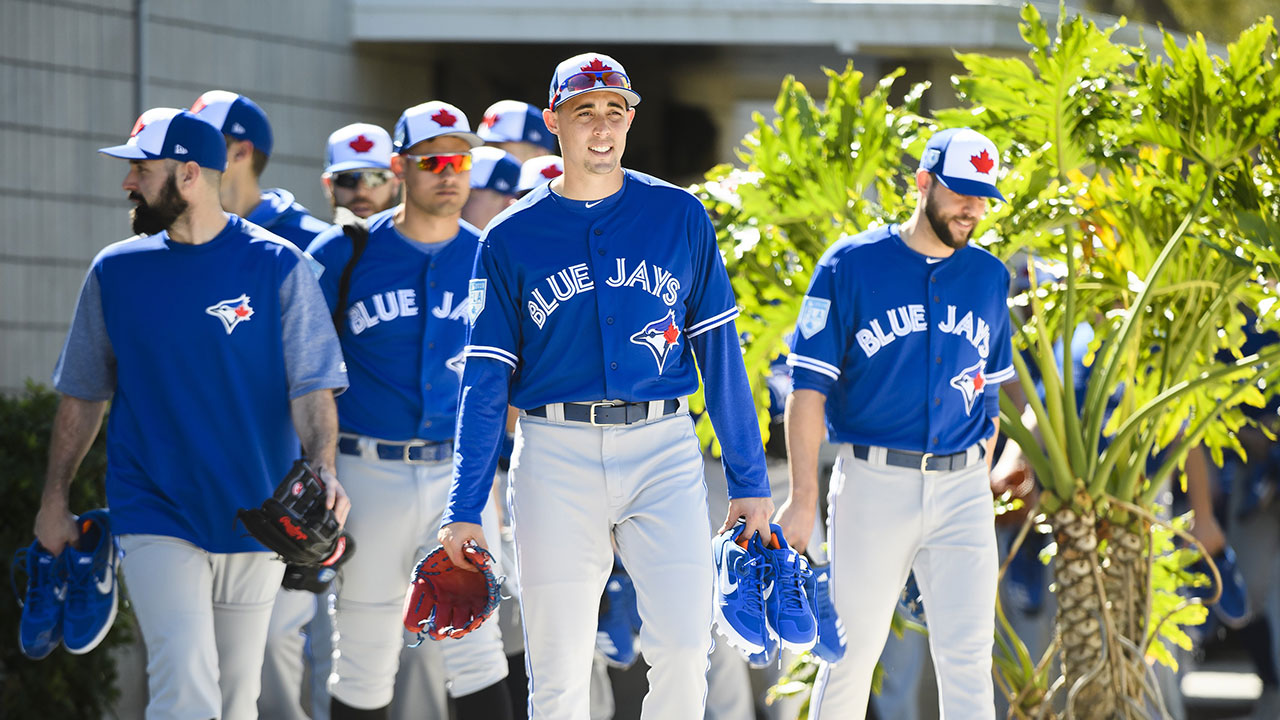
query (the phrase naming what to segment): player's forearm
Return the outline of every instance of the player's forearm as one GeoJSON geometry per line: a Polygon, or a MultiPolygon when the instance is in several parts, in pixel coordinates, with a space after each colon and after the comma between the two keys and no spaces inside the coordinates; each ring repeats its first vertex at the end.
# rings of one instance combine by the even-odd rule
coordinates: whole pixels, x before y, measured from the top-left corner
{"type": "Polygon", "coordinates": [[[816,504],[818,492],[818,458],[822,440],[825,434],[825,408],[826,396],[812,389],[797,389],[788,396],[784,415],[786,444],[788,453],[790,488],[790,502],[794,504],[816,504]]]}
{"type": "Polygon", "coordinates": [[[509,366],[498,361],[480,357],[470,357],[466,363],[460,396],[455,441],[454,477],[442,525],[458,522],[480,524],[481,513],[490,495],[502,440],[506,427],[510,373],[509,366]]]}
{"type": "Polygon", "coordinates": [[[107,403],[103,401],[89,401],[63,394],[56,411],[50,445],[42,503],[56,509],[65,509],[68,504],[68,494],[71,481],[98,433],[107,403]]]}
{"type": "Polygon", "coordinates": [[[338,422],[335,402],[332,390],[322,389],[305,394],[291,401],[291,413],[294,426],[307,456],[314,464],[332,471],[335,467],[335,456],[338,431],[338,422]]]}
{"type": "Polygon", "coordinates": [[[735,324],[731,321],[691,339],[700,366],[703,370],[704,394],[709,415],[721,446],[730,499],[771,496],[761,436],[742,357],[735,324]]]}

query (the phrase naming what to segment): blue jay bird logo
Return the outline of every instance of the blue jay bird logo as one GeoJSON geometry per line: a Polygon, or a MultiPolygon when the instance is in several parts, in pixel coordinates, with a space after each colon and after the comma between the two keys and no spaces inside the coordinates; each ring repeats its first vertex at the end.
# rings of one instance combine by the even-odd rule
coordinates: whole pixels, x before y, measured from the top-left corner
{"type": "Polygon", "coordinates": [[[219,302],[206,308],[206,313],[221,320],[229,336],[237,325],[250,319],[254,312],[250,304],[250,299],[247,294],[243,294],[237,298],[219,302]]]}
{"type": "Polygon", "coordinates": [[[630,337],[631,342],[646,347],[652,352],[661,375],[664,369],[666,360],[670,356],[672,349],[677,345],[681,332],[674,324],[674,311],[670,309],[664,318],[650,323],[630,337]]]}
{"type": "Polygon", "coordinates": [[[966,416],[970,414],[977,398],[982,395],[986,383],[985,374],[985,359],[963,370],[956,376],[951,379],[950,385],[961,392],[965,401],[965,410],[966,416]]]}

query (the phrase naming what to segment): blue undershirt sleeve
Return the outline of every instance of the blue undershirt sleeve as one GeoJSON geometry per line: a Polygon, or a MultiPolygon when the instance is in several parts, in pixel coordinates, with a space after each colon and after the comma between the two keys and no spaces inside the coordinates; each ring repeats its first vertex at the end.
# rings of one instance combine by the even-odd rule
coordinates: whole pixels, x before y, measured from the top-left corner
{"type": "Polygon", "coordinates": [[[761,436],[736,329],[736,323],[731,320],[690,339],[701,369],[708,412],[720,443],[730,499],[771,496],[761,436]]]}
{"type": "Polygon", "coordinates": [[[113,395],[116,384],[116,359],[106,327],[98,274],[99,265],[95,264],[86,275],[78,302],[64,346],[53,372],[53,384],[61,393],[87,401],[98,402],[109,400],[113,395]]]}
{"type": "Polygon", "coordinates": [[[338,395],[348,387],[345,363],[328,308],[314,274],[308,264],[309,259],[299,253],[299,259],[285,277],[279,289],[285,367],[291,400],[321,389],[333,389],[338,395]]]}
{"type": "Polygon", "coordinates": [[[505,433],[511,368],[503,361],[486,357],[472,356],[466,360],[461,387],[455,435],[454,472],[448,503],[441,523],[442,527],[455,522],[481,523],[481,512],[488,501],[505,433]]]}

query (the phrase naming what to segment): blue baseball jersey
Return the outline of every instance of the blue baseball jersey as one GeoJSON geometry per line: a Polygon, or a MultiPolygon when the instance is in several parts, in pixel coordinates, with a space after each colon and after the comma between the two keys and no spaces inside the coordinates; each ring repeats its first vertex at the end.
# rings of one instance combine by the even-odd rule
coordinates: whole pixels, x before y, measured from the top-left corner
{"type": "Polygon", "coordinates": [[[960,452],[992,434],[998,411],[999,385],[1013,378],[1011,327],[1007,303],[1010,275],[1003,263],[986,251],[970,244],[946,258],[929,258],[908,248],[892,225],[836,241],[821,257],[800,311],[788,359],[795,387],[825,393],[828,436],[831,441],[882,446],[901,450],[942,454],[960,452]]]}
{"type": "Polygon", "coordinates": [[[286,190],[278,189],[262,190],[260,203],[246,215],[245,219],[289,241],[300,249],[304,249],[321,233],[329,228],[330,224],[311,215],[305,207],[295,201],[293,194],[286,190]]]}
{"type": "Polygon", "coordinates": [[[627,170],[622,189],[607,198],[587,202],[565,199],[543,184],[489,223],[470,284],[472,324],[467,346],[453,496],[444,521],[477,521],[495,467],[503,404],[529,410],[549,403],[615,400],[632,402],[677,398],[697,391],[700,362],[711,416],[722,445],[731,497],[761,497],[770,495],[760,436],[733,321],[739,313],[709,218],[700,202],[687,191],[646,175],[627,170]]]}
{"type": "Polygon", "coordinates": [[[346,388],[341,352],[316,279],[317,266],[289,243],[231,214],[225,228],[207,244],[188,245],[171,241],[165,232],[115,243],[99,253],[86,277],[68,336],[53,376],[55,387],[64,394],[90,401],[112,400],[107,428],[106,487],[114,532],[156,534],[183,539],[213,553],[261,551],[265,548],[235,524],[236,509],[260,506],[299,455],[299,443],[292,423],[290,401],[316,390],[346,388]]]}
{"type": "MultiPolygon", "coordinates": [[[[418,439],[437,441],[453,438],[468,318],[468,285],[479,242],[479,230],[460,220],[458,234],[446,243],[426,244],[407,239],[394,227],[394,208],[369,217],[369,240],[351,276],[340,341],[347,361],[351,390],[338,398],[339,423],[344,431],[395,441],[418,439]]],[[[340,277],[352,253],[352,242],[337,225],[316,238],[308,252],[326,268],[319,282],[331,309],[336,305],[340,277]]]]}

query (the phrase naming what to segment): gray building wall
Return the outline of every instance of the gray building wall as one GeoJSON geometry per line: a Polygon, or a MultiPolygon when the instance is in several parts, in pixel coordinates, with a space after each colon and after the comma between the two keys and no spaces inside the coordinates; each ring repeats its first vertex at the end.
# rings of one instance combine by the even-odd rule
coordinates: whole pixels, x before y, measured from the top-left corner
{"type": "MultiPolygon", "coordinates": [[[[273,124],[277,146],[262,179],[264,187],[286,187],[320,218],[329,214],[319,183],[325,141],[331,130],[354,121],[370,121],[389,127],[403,108],[430,96],[430,46],[354,45],[349,36],[350,6],[347,0],[49,0],[0,0],[0,229],[0,393],[20,390],[28,378],[46,383],[59,353],[88,263],[102,247],[128,236],[128,202],[119,185],[127,169],[124,162],[97,154],[95,149],[124,141],[138,114],[140,97],[148,106],[188,106],[206,89],[226,89],[249,95],[263,107],[273,124]],[[145,84],[138,86],[138,5],[145,7],[145,84]]],[[[138,308],[138,322],[147,322],[147,308],[138,308]]]]}

